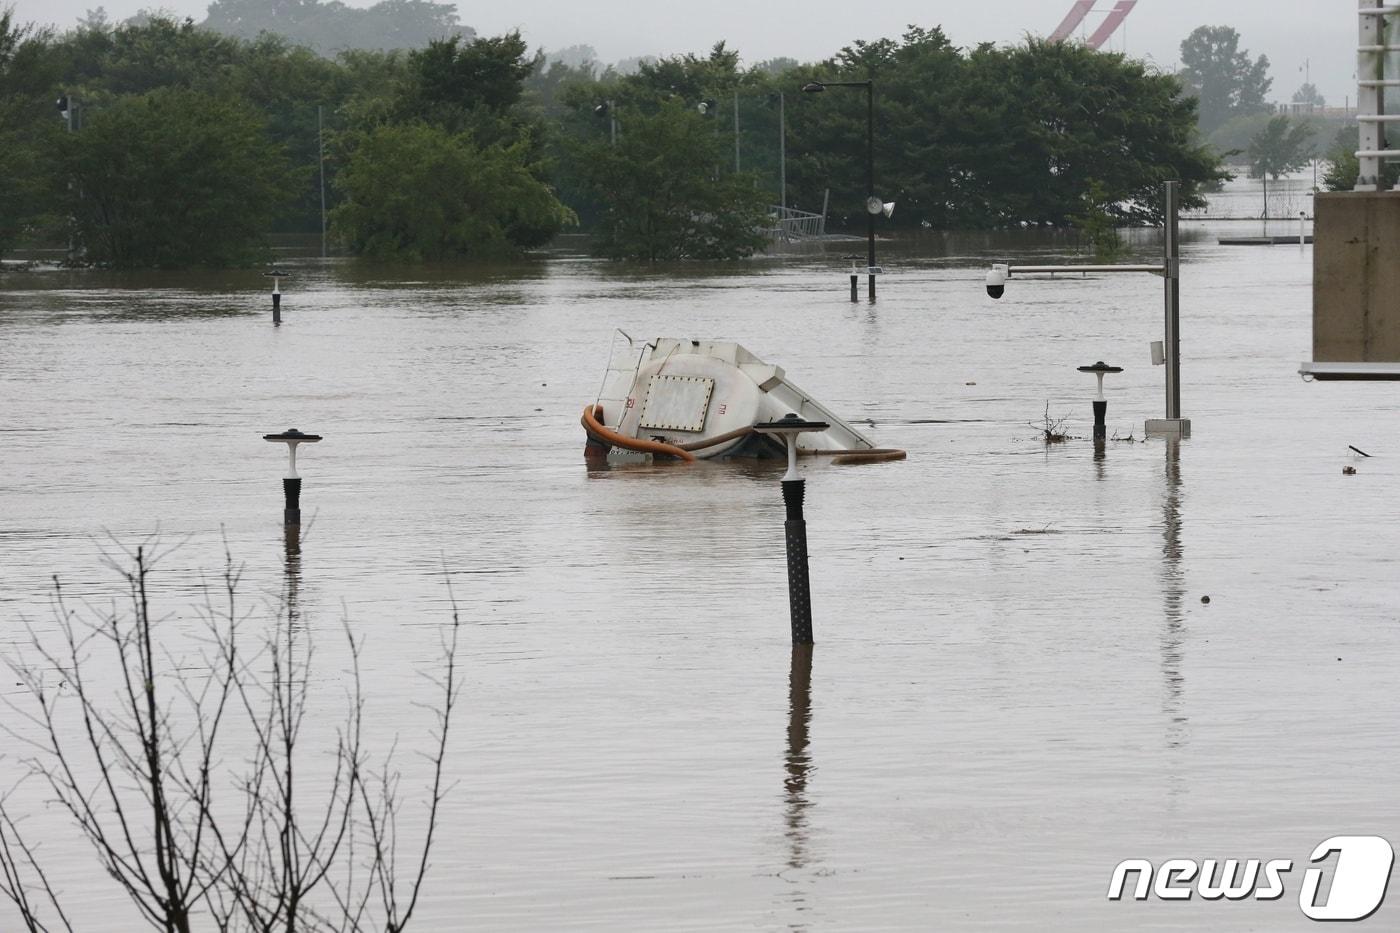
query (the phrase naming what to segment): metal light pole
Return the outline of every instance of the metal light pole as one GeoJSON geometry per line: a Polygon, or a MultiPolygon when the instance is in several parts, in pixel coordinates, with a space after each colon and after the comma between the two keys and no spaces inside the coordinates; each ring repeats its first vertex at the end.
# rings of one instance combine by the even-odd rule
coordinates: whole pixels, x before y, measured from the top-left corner
{"type": "Polygon", "coordinates": [[[1181,415],[1179,310],[1180,304],[1179,181],[1166,181],[1164,185],[1164,222],[1162,263],[1156,265],[1138,264],[1039,266],[995,263],[985,279],[989,296],[995,299],[1002,297],[1008,279],[1018,275],[1085,273],[1148,273],[1162,276],[1164,295],[1164,334],[1162,359],[1157,361],[1154,347],[1154,363],[1166,363],[1165,390],[1165,419],[1147,419],[1144,427],[1147,434],[1175,436],[1190,436],[1192,423],[1181,415]]]}
{"type": "Polygon", "coordinates": [[[875,237],[875,217],[886,210],[875,194],[874,173],[874,123],[873,80],[849,82],[814,82],[804,85],[802,91],[810,93],[824,92],[827,87],[864,87],[867,92],[867,120],[866,165],[867,197],[866,201],[868,245],[867,255],[868,299],[873,302],[876,298],[876,276],[879,270],[876,264],[875,237]]]}
{"type": "Polygon", "coordinates": [[[317,109],[318,119],[318,162],[320,182],[321,230],[321,257],[326,259],[327,253],[325,180],[324,171],[323,120],[322,115],[323,107],[319,104],[317,109]]]}
{"type": "Polygon", "coordinates": [[[1179,313],[1180,301],[1179,181],[1169,181],[1164,184],[1164,236],[1163,259],[1164,297],[1164,337],[1167,354],[1167,367],[1165,380],[1166,398],[1166,418],[1154,426],[1153,420],[1148,420],[1144,430],[1149,433],[1166,433],[1189,434],[1189,421],[1183,421],[1181,414],[1179,313]]]}
{"type": "Polygon", "coordinates": [[[610,123],[610,144],[615,146],[617,137],[617,122],[615,112],[615,102],[612,100],[606,100],[595,106],[593,111],[596,116],[608,116],[610,123]]]}
{"type": "Polygon", "coordinates": [[[737,88],[733,91],[733,118],[734,140],[734,170],[736,174],[740,171],[740,131],[739,108],[739,96],[737,88]]]}
{"type": "Polygon", "coordinates": [[[785,144],[785,99],[781,90],[778,94],[779,100],[779,138],[780,160],[780,205],[785,211],[787,206],[786,201],[786,167],[785,144]]]}
{"type": "MultiPolygon", "coordinates": [[[[74,122],[76,103],[70,99],[69,95],[64,94],[55,102],[66,127],[66,131],[71,134],[74,130],[74,122]]],[[[71,263],[74,258],[74,240],[73,229],[75,221],[70,215],[68,242],[66,254],[67,261],[71,263]]],[[[68,190],[71,194],[73,187],[73,181],[71,175],[67,183],[68,190]]]]}

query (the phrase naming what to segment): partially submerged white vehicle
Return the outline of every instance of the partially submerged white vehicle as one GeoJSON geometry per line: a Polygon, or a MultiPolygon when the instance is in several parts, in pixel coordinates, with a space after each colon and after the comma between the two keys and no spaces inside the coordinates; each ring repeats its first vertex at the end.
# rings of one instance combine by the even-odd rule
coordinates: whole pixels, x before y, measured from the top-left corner
{"type": "Polygon", "coordinates": [[[834,456],[839,464],[904,459],[905,451],[877,448],[871,440],[792,383],[780,367],[765,362],[735,342],[660,337],[638,348],[629,336],[618,331],[625,344],[615,339],[609,366],[596,403],[585,408],[582,420],[588,439],[584,454],[591,459],[636,460],[639,455],[667,456],[685,460],[739,457],[765,458],[786,456],[780,443],[753,430],[754,424],[776,421],[790,414],[802,419],[829,423],[827,430],[799,435],[799,454],[834,456]]]}

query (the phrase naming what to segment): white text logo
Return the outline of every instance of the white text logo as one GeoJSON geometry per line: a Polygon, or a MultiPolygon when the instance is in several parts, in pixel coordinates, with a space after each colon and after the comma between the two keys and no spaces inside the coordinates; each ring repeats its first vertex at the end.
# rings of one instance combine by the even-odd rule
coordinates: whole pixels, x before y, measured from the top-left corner
{"type": "MultiPolygon", "coordinates": [[[[1195,896],[1207,901],[1276,900],[1285,894],[1285,876],[1293,870],[1292,859],[1231,859],[1219,860],[1169,859],[1154,867],[1147,859],[1125,859],[1113,869],[1107,898],[1117,901],[1129,896],[1134,899],[1188,900],[1195,896]]],[[[1335,853],[1335,862],[1330,868],[1316,867],[1306,869],[1299,894],[1299,907],[1307,918],[1319,921],[1360,921],[1370,916],[1380,907],[1384,899],[1394,860],[1393,850],[1387,840],[1378,836],[1334,836],[1317,845],[1309,857],[1314,866],[1328,862],[1335,853]]]]}

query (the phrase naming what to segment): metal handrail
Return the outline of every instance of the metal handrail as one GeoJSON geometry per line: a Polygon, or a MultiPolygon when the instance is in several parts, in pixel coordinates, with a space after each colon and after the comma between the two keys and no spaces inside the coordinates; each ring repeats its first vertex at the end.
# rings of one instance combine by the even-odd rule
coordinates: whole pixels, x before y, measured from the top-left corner
{"type": "Polygon", "coordinates": [[[1075,265],[1053,266],[1007,265],[1007,276],[1034,274],[1109,273],[1142,273],[1165,274],[1165,266],[1161,264],[1145,265],[1120,264],[1108,265],[1073,264],[1075,265]]]}

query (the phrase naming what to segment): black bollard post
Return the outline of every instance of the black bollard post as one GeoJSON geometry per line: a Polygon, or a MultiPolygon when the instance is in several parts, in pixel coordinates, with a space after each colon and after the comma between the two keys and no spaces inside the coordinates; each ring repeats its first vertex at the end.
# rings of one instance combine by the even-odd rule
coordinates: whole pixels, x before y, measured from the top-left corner
{"type": "Polygon", "coordinates": [[[850,293],[852,302],[858,302],[858,282],[859,278],[857,274],[853,273],[850,276],[850,293]]]}
{"type": "Polygon", "coordinates": [[[284,499],[284,522],[288,525],[295,525],[300,523],[300,503],[301,477],[283,477],[284,499]]]}
{"type": "Polygon", "coordinates": [[[791,632],[793,645],[811,645],[813,641],[806,529],[803,507],[805,481],[801,479],[785,480],[781,483],[786,512],[785,533],[788,570],[791,632]]]}
{"type": "Polygon", "coordinates": [[[792,413],[777,421],[756,424],[752,427],[756,432],[779,438],[786,446],[788,469],[782,480],[782,489],[786,512],[785,530],[789,591],[791,634],[793,645],[811,645],[814,641],[811,608],[805,517],[803,511],[805,483],[796,470],[797,437],[800,433],[824,431],[831,425],[825,422],[807,421],[792,413]]]}
{"type": "Polygon", "coordinates": [[[280,278],[289,276],[287,272],[283,270],[274,269],[264,273],[264,277],[271,277],[273,281],[271,297],[272,301],[273,320],[274,326],[281,326],[281,303],[280,278]]]}
{"type": "Polygon", "coordinates": [[[1094,415],[1094,423],[1093,436],[1096,441],[1102,441],[1106,440],[1106,419],[1107,401],[1095,399],[1092,403],[1094,415]]]}
{"type": "Polygon", "coordinates": [[[263,440],[288,444],[289,466],[287,476],[283,478],[284,501],[284,524],[288,526],[300,525],[300,506],[301,480],[296,471],[296,447],[302,443],[315,443],[322,440],[322,436],[304,433],[292,428],[280,434],[265,434],[263,440]]]}
{"type": "Polygon", "coordinates": [[[1122,367],[1110,366],[1101,361],[1091,365],[1078,367],[1078,371],[1093,374],[1097,377],[1097,394],[1092,403],[1094,418],[1093,438],[1095,442],[1101,444],[1106,441],[1106,419],[1107,401],[1103,392],[1103,381],[1105,374],[1123,372],[1122,367]]]}

